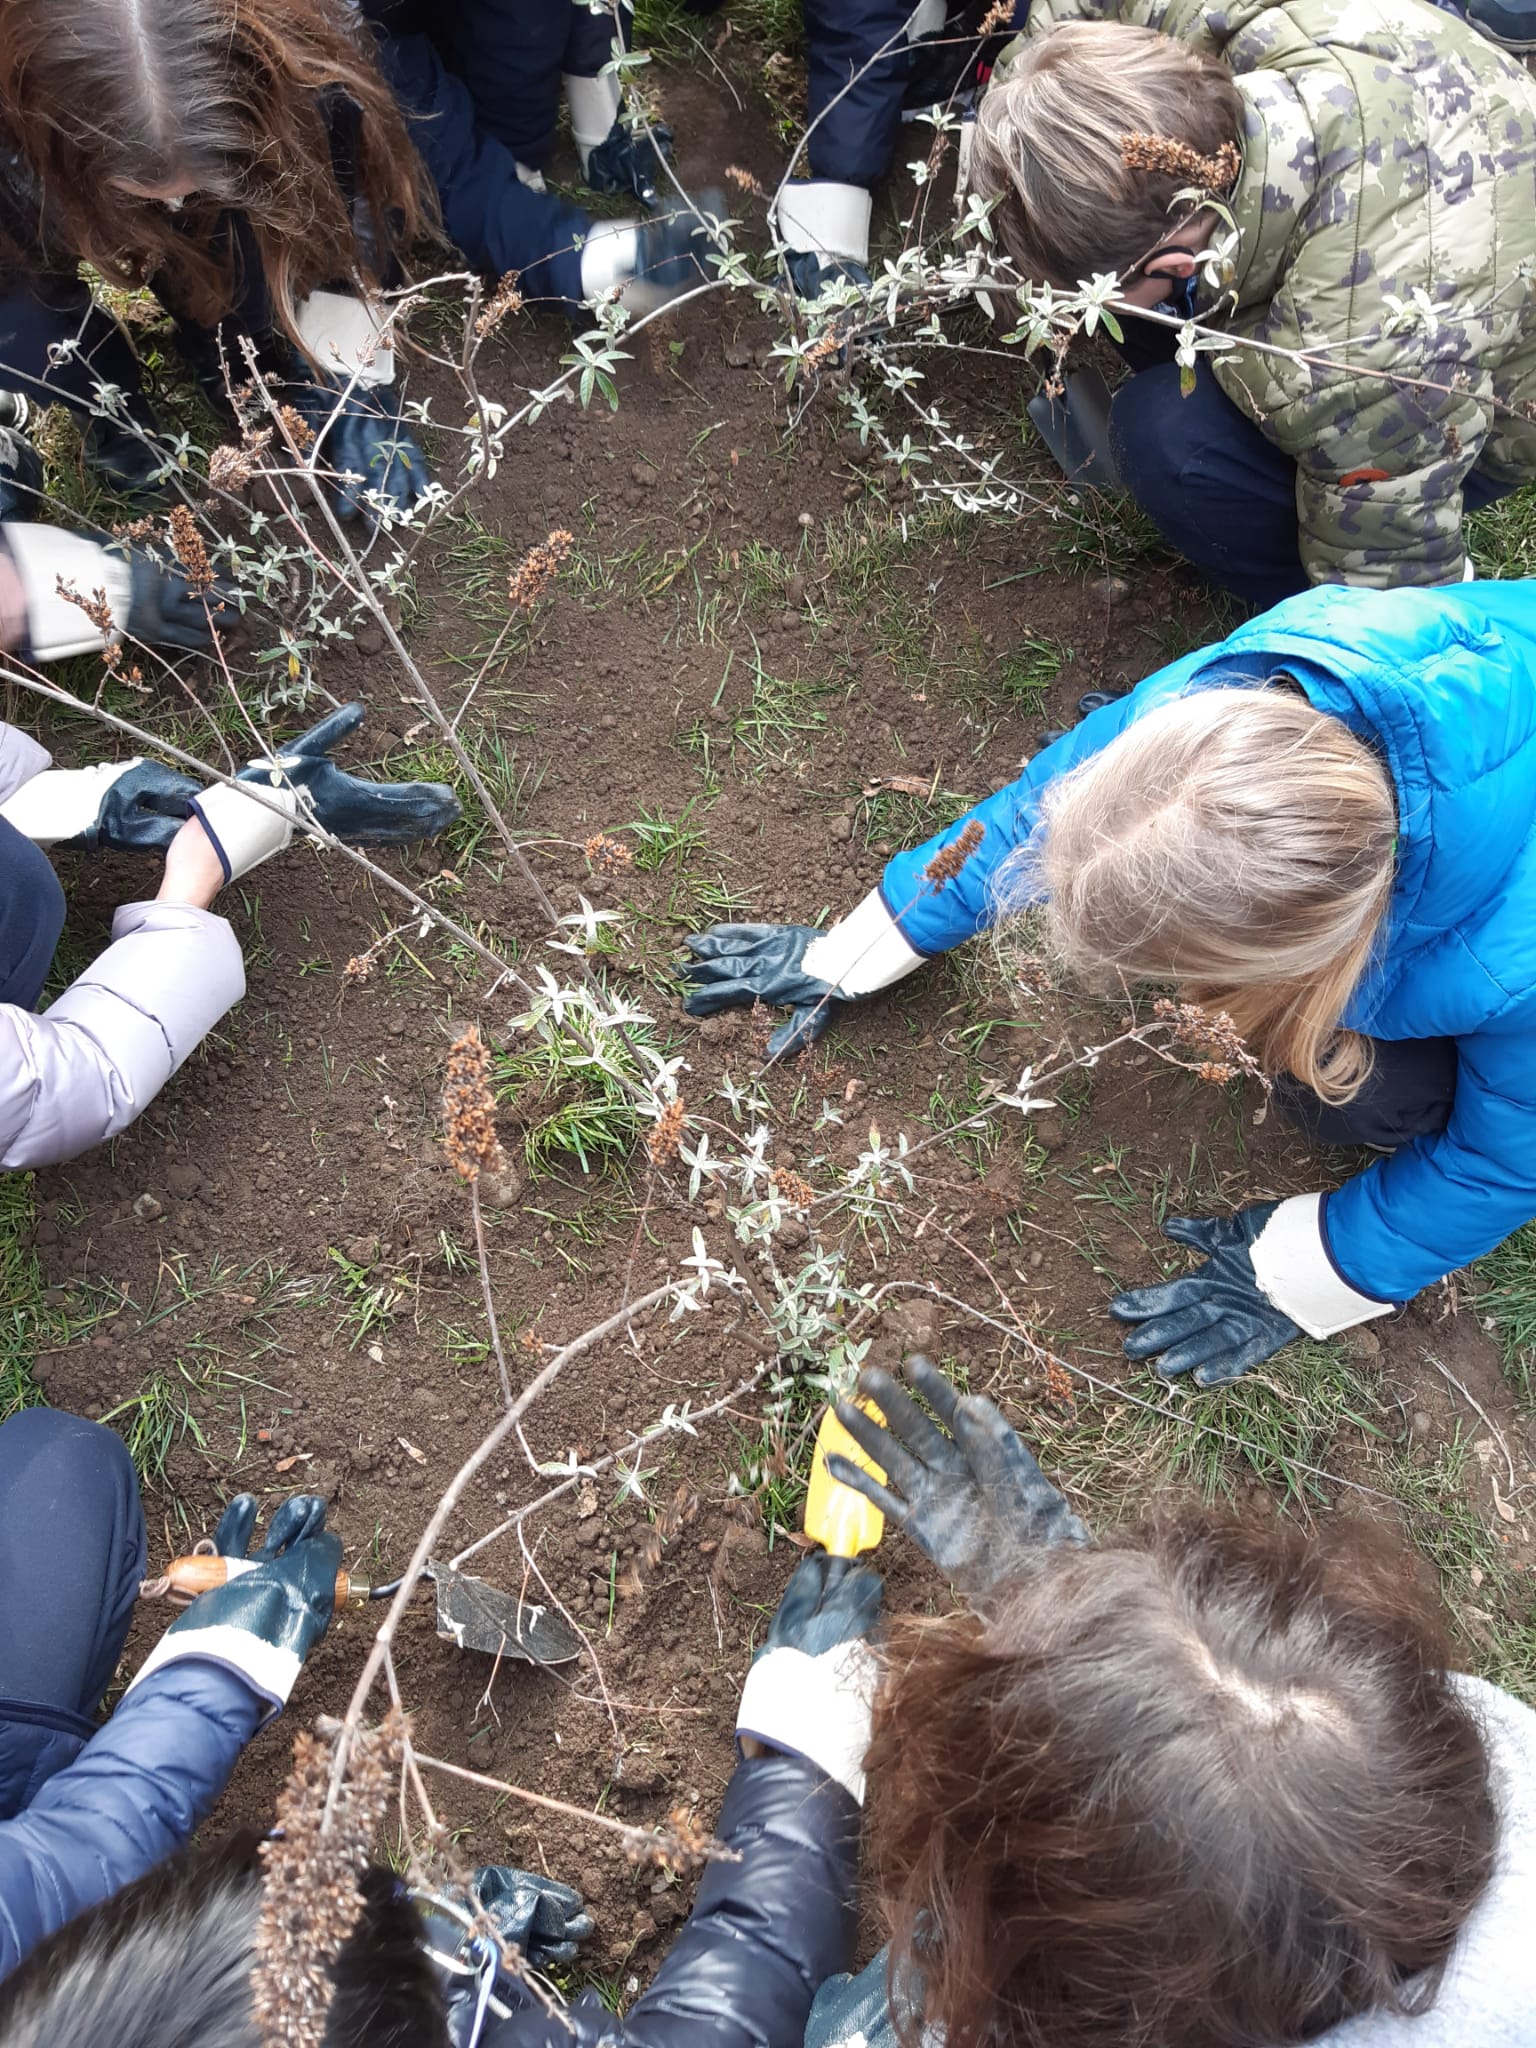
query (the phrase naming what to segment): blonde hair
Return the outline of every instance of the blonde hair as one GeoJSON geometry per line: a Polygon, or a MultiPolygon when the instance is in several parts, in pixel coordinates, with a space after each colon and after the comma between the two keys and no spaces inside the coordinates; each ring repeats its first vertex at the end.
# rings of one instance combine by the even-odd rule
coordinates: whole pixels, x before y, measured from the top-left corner
{"type": "Polygon", "coordinates": [[[982,97],[977,117],[969,183],[983,199],[1003,195],[995,216],[1005,247],[1024,277],[1068,289],[1098,273],[1132,271],[1201,209],[1186,200],[1175,213],[1176,195],[1192,185],[1186,164],[1148,168],[1144,144],[1159,137],[1215,162],[1230,158],[1242,132],[1243,101],[1227,67],[1166,35],[1121,23],[1068,23],[1025,45],[1004,76],[982,97]]]}
{"type": "Polygon", "coordinates": [[[1290,688],[1214,688],[1175,700],[1137,719],[1101,752],[1047,787],[1038,834],[1000,872],[994,892],[1001,915],[1043,899],[1047,944],[1090,984],[1174,981],[1196,1002],[1227,1013],[1267,1073],[1288,1072],[1331,1104],[1351,1100],[1371,1070],[1370,1040],[1340,1027],[1340,1017],[1366,970],[1393,889],[1396,793],[1388,771],[1366,744],[1290,688]]]}

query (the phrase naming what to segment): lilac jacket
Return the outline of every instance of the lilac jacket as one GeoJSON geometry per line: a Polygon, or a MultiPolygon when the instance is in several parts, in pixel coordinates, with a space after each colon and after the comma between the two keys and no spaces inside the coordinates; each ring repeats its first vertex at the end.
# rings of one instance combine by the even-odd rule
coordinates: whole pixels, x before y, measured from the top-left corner
{"type": "MultiPolygon", "coordinates": [[[[117,1134],[136,1119],[216,1022],[245,992],[239,944],[225,918],[184,905],[138,901],[115,912],[112,945],[41,1015],[0,1003],[0,1168],[16,1169],[59,1163],[117,1134]]],[[[47,751],[13,727],[0,723],[0,803],[51,764],[47,751]]]]}

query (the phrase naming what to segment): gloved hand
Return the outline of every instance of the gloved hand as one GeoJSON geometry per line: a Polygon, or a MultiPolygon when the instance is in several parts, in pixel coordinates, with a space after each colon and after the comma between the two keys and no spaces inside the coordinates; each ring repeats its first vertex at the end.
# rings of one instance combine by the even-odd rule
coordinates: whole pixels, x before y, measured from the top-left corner
{"type": "Polygon", "coordinates": [[[474,1893],[503,1941],[517,1946],[528,1963],[539,1969],[576,1960],[577,1946],[592,1934],[594,1923],[579,1892],[565,1884],[510,1866],[490,1865],[476,1869],[471,1880],[474,1893]]]}
{"type": "Polygon", "coordinates": [[[234,586],[218,578],[206,592],[196,589],[178,565],[158,561],[139,549],[128,550],[131,585],[126,630],[129,637],[150,646],[203,652],[212,646],[212,626],[221,628],[239,616],[234,586]]]}
{"type": "Polygon", "coordinates": [[[426,782],[376,783],[342,770],[329,758],[331,749],[360,726],[365,708],[358,702],[331,712],[270,761],[253,761],[239,774],[238,782],[251,784],[283,807],[279,813],[242,797],[239,789],[221,785],[202,790],[191,806],[210,836],[231,881],[291,843],[294,819],[302,809],[337,837],[356,845],[398,844],[436,836],[457,820],[461,807],[447,785],[426,782]]]}
{"type": "Polygon", "coordinates": [[[832,283],[845,282],[867,288],[872,278],[866,266],[855,261],[825,255],[815,251],[786,249],[784,260],[795,296],[805,302],[815,301],[832,283]]]}
{"type": "Polygon", "coordinates": [[[723,193],[709,190],[699,193],[693,208],[678,207],[639,222],[599,221],[592,224],[581,253],[581,284],[584,300],[595,301],[616,290],[623,304],[636,315],[652,311],[714,275],[708,261],[714,250],[710,222],[728,218],[723,193]]]}
{"type": "Polygon", "coordinates": [[[601,194],[631,194],[649,209],[655,206],[664,183],[661,165],[671,156],[672,132],[666,123],[651,122],[648,132],[631,130],[621,117],[615,119],[605,138],[587,154],[584,176],[588,187],[601,194]]]}
{"type": "Polygon", "coordinates": [[[331,487],[340,516],[363,518],[372,530],[380,523],[380,507],[369,499],[372,492],[398,512],[407,513],[423,498],[432,480],[426,459],[410,428],[402,421],[395,387],[386,383],[352,386],[310,380],[296,392],[297,409],[319,439],[318,460],[332,474],[331,487]]]}
{"type": "Polygon", "coordinates": [[[335,1609],[337,1576],[342,1564],[341,1538],[325,1529],[325,1502],[315,1496],[294,1496],[280,1506],[270,1520],[267,1541],[253,1551],[249,1548],[257,1511],[256,1498],[246,1494],[229,1503],[213,1539],[218,1552],[228,1560],[228,1582],[199,1595],[172,1624],[143,1662],[128,1691],[169,1663],[190,1658],[211,1662],[236,1672],[269,1707],[268,1719],[285,1704],[305,1659],[326,1632],[335,1609]]]}
{"type": "Polygon", "coordinates": [[[23,394],[0,389],[0,520],[35,519],[43,492],[44,474],[42,459],[26,432],[31,418],[31,406],[23,394]]]}
{"type": "Polygon", "coordinates": [[[825,1033],[840,1003],[829,984],[805,973],[802,964],[807,947],[823,935],[817,928],[802,925],[722,924],[686,939],[694,958],[678,968],[678,978],[688,990],[684,1005],[685,1013],[699,1018],[760,1002],[791,1007],[792,1015],[768,1040],[768,1056],[773,1059],[810,1046],[825,1033]]]}
{"type": "Polygon", "coordinates": [[[92,605],[99,591],[106,601],[114,640],[122,635],[147,645],[200,651],[211,645],[209,611],[217,625],[234,616],[235,593],[229,584],[215,580],[205,597],[194,590],[180,569],[144,553],[85,534],[27,520],[8,520],[0,525],[0,545],[20,583],[26,618],[25,656],[39,662],[103,650],[107,637],[99,623],[59,589],[62,583],[92,605]]]}
{"type": "Polygon", "coordinates": [[[170,451],[159,439],[152,420],[141,421],[142,432],[122,420],[93,416],[83,428],[83,450],[86,462],[111,490],[132,500],[159,497],[165,488],[164,470],[171,459],[170,451]]]}
{"type": "Polygon", "coordinates": [[[76,770],[45,770],[25,783],[0,808],[0,816],[39,846],[91,850],[102,846],[131,851],[164,851],[189,815],[202,784],[158,762],[138,758],[76,770]]]}
{"type": "Polygon", "coordinates": [[[1270,1302],[1259,1287],[1249,1252],[1278,1206],[1274,1202],[1248,1206],[1227,1219],[1168,1218],[1164,1235],[1208,1255],[1194,1273],[1117,1295],[1108,1306],[1113,1317],[1136,1326],[1123,1344],[1126,1357],[1139,1361],[1156,1357],[1156,1370],[1168,1379],[1192,1372],[1194,1383],[1205,1388],[1228,1385],[1302,1334],[1300,1326],[1270,1302]]]}
{"type": "Polygon", "coordinates": [[[1033,1455],[993,1402],[977,1395],[961,1397],[951,1382],[923,1356],[911,1357],[905,1374],[951,1433],[946,1437],[888,1373],[872,1367],[859,1375],[859,1393],[875,1403],[887,1419],[885,1428],[847,1399],[837,1405],[838,1420],[887,1474],[887,1484],[836,1453],[827,1460],[830,1476],[872,1500],[895,1526],[901,1528],[968,1599],[981,1602],[1013,1574],[1021,1550],[1089,1541],[1088,1530],[1044,1476],[1033,1455]]]}
{"type": "Polygon", "coordinates": [[[737,1720],[737,1737],[749,1737],[773,1749],[805,1758],[842,1785],[862,1804],[864,1789],[863,1758],[869,1742],[877,1670],[867,1640],[879,1620],[884,1585],[874,1568],[817,1551],[808,1554],[797,1566],[746,1681],[737,1720]]]}

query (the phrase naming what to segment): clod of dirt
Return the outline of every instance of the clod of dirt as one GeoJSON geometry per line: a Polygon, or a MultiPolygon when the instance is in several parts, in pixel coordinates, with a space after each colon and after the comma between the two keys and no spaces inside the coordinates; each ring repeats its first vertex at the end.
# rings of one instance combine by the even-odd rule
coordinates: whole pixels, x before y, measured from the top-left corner
{"type": "Polygon", "coordinates": [[[142,1221],[152,1221],[164,1216],[164,1206],[152,1193],[144,1192],[136,1199],[132,1206],[135,1217],[142,1221]]]}
{"type": "Polygon", "coordinates": [[[166,1169],[166,1179],[170,1192],[174,1195],[183,1198],[195,1197],[202,1186],[203,1176],[201,1169],[192,1161],[177,1161],[166,1169]]]}
{"type": "Polygon", "coordinates": [[[886,1310],[881,1320],[882,1334],[897,1339],[906,1353],[922,1352],[931,1356],[938,1352],[941,1336],[941,1311],[938,1303],[922,1298],[910,1298],[886,1310]]]}
{"type": "Polygon", "coordinates": [[[1131,587],[1127,579],[1119,575],[1109,574],[1095,581],[1093,588],[1095,594],[1105,602],[1112,605],[1119,603],[1129,596],[1131,587]]]}
{"type": "Polygon", "coordinates": [[[803,608],[807,594],[807,580],[803,573],[795,572],[788,580],[785,594],[788,605],[796,609],[803,608]]]}
{"type": "Polygon", "coordinates": [[[851,818],[846,816],[836,816],[831,819],[829,826],[829,837],[836,842],[845,842],[851,839],[853,827],[851,818]]]}
{"type": "Polygon", "coordinates": [[[1048,1116],[1032,1119],[1028,1130],[1040,1148],[1050,1154],[1060,1151],[1067,1143],[1067,1130],[1061,1120],[1048,1116]]]}
{"type": "Polygon", "coordinates": [[[630,1752],[620,1758],[614,1767],[612,1781],[616,1787],[632,1791],[655,1791],[664,1784],[664,1775],[654,1759],[641,1753],[630,1752]]]}
{"type": "Polygon", "coordinates": [[[499,1175],[483,1174],[481,1180],[481,1197],[486,1206],[500,1210],[511,1208],[519,1199],[525,1183],[523,1175],[509,1157],[506,1171],[499,1175]]]}
{"type": "Polygon", "coordinates": [[[753,350],[748,346],[738,342],[725,342],[723,350],[724,361],[728,367],[739,369],[751,367],[753,362],[753,350]]]}

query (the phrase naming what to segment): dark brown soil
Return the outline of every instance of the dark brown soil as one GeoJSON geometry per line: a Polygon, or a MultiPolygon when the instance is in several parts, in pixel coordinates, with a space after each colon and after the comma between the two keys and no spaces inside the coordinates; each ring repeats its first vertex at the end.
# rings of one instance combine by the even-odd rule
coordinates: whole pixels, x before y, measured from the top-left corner
{"type": "MultiPolygon", "coordinates": [[[[921,667],[894,651],[890,617],[824,569],[821,540],[888,490],[822,407],[789,437],[765,321],[702,308],[627,367],[618,414],[558,405],[523,435],[476,511],[506,549],[490,563],[489,604],[524,549],[564,525],[611,565],[643,545],[651,595],[618,574],[608,595],[565,583],[477,698],[472,719],[500,735],[528,776],[519,821],[557,903],[633,907],[635,990],[684,1054],[690,1107],[751,1070],[760,1041],[749,1017],[690,1026],[651,973],[681,936],[700,874],[724,884],[750,914],[810,921],[855,902],[886,857],[865,839],[865,796],[898,776],[974,798],[1005,781],[1086,688],[1136,677],[1198,638],[1207,615],[1180,571],[1143,563],[1129,588],[1086,553],[1073,563],[1035,523],[983,524],[908,551],[891,575],[925,617],[921,667]],[[691,803],[702,850],[650,873],[590,876],[579,841],[691,803]],[[822,684],[822,726],[761,758],[737,743],[757,661],[774,677],[822,684]],[[1016,649],[1040,636],[1075,650],[1042,708],[1012,710],[995,685],[1016,649]],[[800,582],[749,600],[753,547],[800,551],[800,582]],[[701,534],[699,599],[720,598],[713,632],[698,637],[690,546],[701,534]],[[695,730],[714,737],[719,802],[705,802],[695,730]]],[[[37,1364],[49,1400],[96,1416],[113,1412],[158,1372],[188,1396],[201,1439],[183,1435],[149,1504],[153,1563],[205,1532],[232,1491],[321,1490],[363,1576],[399,1571],[437,1494],[496,1414],[474,1266],[442,1248],[470,1243],[467,1200],[438,1145],[437,1098],[446,1043],[468,1018],[502,1041],[517,998],[414,937],[361,986],[341,971],[398,913],[350,868],[298,852],[255,877],[231,909],[251,971],[247,1000],[146,1116],[113,1146],[40,1179],[39,1252],[51,1284],[98,1315],[87,1337],[37,1364]],[[359,1296],[380,1284],[399,1296],[391,1319],[359,1332],[359,1296]],[[337,1252],[366,1278],[350,1293],[337,1252]]],[[[527,1526],[538,1568],[589,1633],[597,1661],[543,1673],[462,1655],[435,1637],[425,1602],[401,1638],[399,1677],[423,1747],[455,1763],[627,1819],[655,1820],[679,1804],[712,1821],[731,1762],[739,1682],[796,1553],[727,1482],[760,1436],[762,1396],[645,1452],[642,1499],[617,1500],[615,1473],[561,1497],[527,1526]]],[[[1027,1144],[1011,1126],[991,1159],[941,1147],[925,1157],[903,1237],[859,1253],[856,1277],[931,1283],[996,1315],[1003,1293],[1074,1361],[1116,1382],[1125,1374],[1104,1305],[1112,1281],[1151,1275],[1154,1183],[1170,1167],[1169,1204],[1302,1190],[1332,1171],[1274,1120],[1143,1057],[1101,1069],[1027,1144]]],[[[774,1162],[818,1177],[817,1155],[851,1165],[869,1124],[924,1136],[936,1094],[965,1109],[981,1075],[1010,1080],[1062,1034],[1103,1035],[1099,1015],[1025,1004],[946,966],[869,1005],[804,1066],[772,1071],[774,1162]],[[962,1027],[1003,1019],[978,1053],[962,1027]],[[824,1099],[847,1121],[815,1132],[824,1099]]],[[[533,1180],[490,1220],[495,1299],[514,1356],[577,1333],[665,1273],[720,1213],[672,1168],[649,1190],[643,1158],[533,1180]]],[[[651,1318],[577,1362],[532,1415],[528,1439],[540,1460],[600,1457],[675,1403],[714,1400],[762,1358],[761,1329],[725,1314],[700,1331],[651,1318]]],[[[445,1779],[440,1804],[470,1857],[514,1861],[569,1877],[595,1902],[604,1967],[645,1969],[686,1907],[688,1888],[628,1867],[603,1834],[445,1779]]],[[[1531,1459],[1486,1338],[1436,1296],[1358,1340],[1390,1416],[1433,1442],[1487,1430],[1424,1355],[1429,1346],[1508,1435],[1523,1478],[1531,1459]]],[[[448,536],[422,586],[412,645],[451,705],[487,639],[448,536]]],[[[769,179],[776,150],[757,110],[748,122],[699,79],[666,79],[686,179],[734,161],[769,179]]],[[[349,649],[322,671],[331,691],[370,703],[359,760],[406,762],[421,716],[383,656],[349,649]]],[[[534,956],[545,933],[535,905],[486,840],[448,889],[454,914],[534,956]]],[[[1029,1383],[985,1327],[946,1309],[917,1333],[1030,1426],[1029,1383]]],[[[369,1618],[348,1613],[303,1676],[296,1715],[340,1711],[368,1640],[369,1618]]],[[[73,939],[83,953],[144,873],[116,859],[82,864],[71,881],[73,939]]],[[[450,1552],[542,1489],[515,1448],[469,1488],[450,1552]]],[[[289,1748],[281,1728],[254,1743],[212,1825],[268,1816],[289,1748]]],[[[552,321],[500,335],[486,385],[543,382],[566,336],[552,321]]],[[[1021,389],[995,371],[966,398],[985,432],[1012,431],[1021,389]]],[[[940,1598],[933,1580],[888,1544],[893,1604],[940,1598]]],[[[474,1567],[515,1591],[526,1569],[510,1538],[479,1555],[474,1567]]],[[[1042,1428],[1071,1433],[1074,1413],[1034,1388],[1042,1428]]],[[[419,881],[441,865],[426,853],[402,864],[419,881]]],[[[130,1655],[164,1623],[144,1613],[130,1655]]]]}

